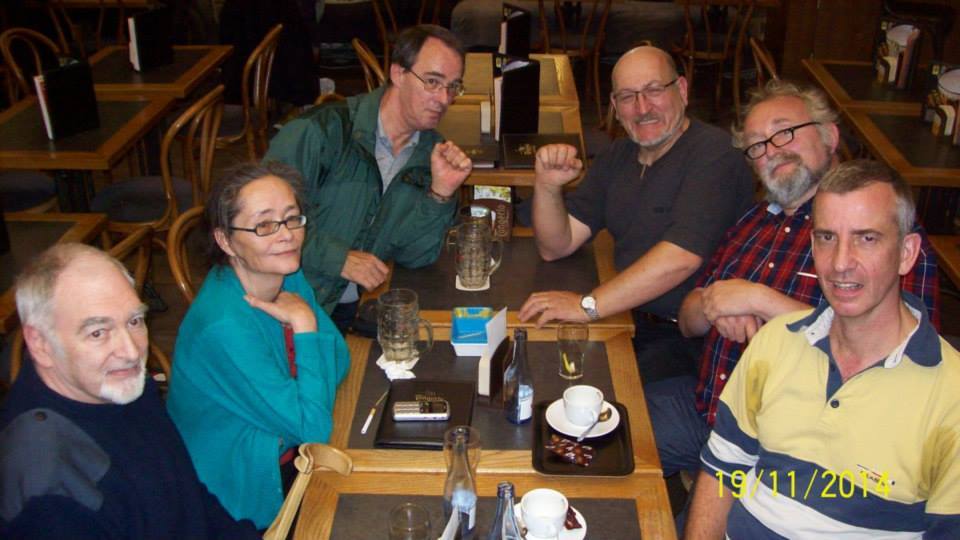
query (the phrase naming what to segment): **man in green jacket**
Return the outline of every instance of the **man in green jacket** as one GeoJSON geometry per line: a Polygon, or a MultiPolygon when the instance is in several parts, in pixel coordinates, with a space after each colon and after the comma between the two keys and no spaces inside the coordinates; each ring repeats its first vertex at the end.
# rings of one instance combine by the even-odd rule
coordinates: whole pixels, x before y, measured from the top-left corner
{"type": "Polygon", "coordinates": [[[343,332],[355,317],[360,287],[370,290],[384,282],[390,272],[384,261],[393,260],[409,268],[430,264],[436,259],[455,212],[457,190],[473,169],[471,160],[453,142],[444,142],[435,128],[455,97],[463,93],[464,50],[458,39],[447,30],[430,24],[409,28],[398,37],[392,57],[388,84],[372,92],[314,108],[285,126],[272,140],[264,161],[277,160],[296,167],[304,177],[305,193],[304,209],[309,221],[301,265],[321,304],[343,332]]]}

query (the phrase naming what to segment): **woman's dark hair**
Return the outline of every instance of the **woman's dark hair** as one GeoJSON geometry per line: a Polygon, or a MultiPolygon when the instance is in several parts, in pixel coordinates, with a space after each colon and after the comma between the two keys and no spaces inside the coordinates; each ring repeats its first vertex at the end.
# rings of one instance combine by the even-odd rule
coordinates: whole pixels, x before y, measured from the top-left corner
{"type": "Polygon", "coordinates": [[[228,237],[233,234],[229,228],[240,210],[238,198],[241,190],[249,183],[268,176],[272,176],[282,179],[293,189],[297,204],[303,209],[301,193],[302,185],[302,177],[297,170],[283,163],[274,161],[264,164],[244,163],[229,169],[214,183],[207,200],[204,214],[208,235],[207,256],[212,265],[227,265],[230,257],[219,247],[214,237],[214,231],[220,228],[228,237]]]}
{"type": "Polygon", "coordinates": [[[461,62],[465,62],[465,50],[459,38],[449,30],[440,26],[429,24],[422,24],[405,29],[397,38],[391,57],[391,62],[398,65],[407,70],[411,69],[416,62],[420,51],[428,38],[436,38],[459,55],[461,62]]]}

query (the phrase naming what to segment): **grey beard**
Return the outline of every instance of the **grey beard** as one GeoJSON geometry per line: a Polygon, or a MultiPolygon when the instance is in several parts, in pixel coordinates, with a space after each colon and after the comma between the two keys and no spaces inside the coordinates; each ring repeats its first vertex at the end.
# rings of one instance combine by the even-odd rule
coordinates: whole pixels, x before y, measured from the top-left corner
{"type": "Polygon", "coordinates": [[[761,178],[765,187],[766,193],[765,197],[768,202],[774,203],[782,207],[791,207],[819,181],[825,171],[814,172],[800,161],[798,156],[792,155],[775,161],[768,162],[766,168],[761,174],[761,178]],[[795,159],[797,163],[797,169],[788,177],[777,182],[769,176],[769,171],[784,163],[795,159]]]}

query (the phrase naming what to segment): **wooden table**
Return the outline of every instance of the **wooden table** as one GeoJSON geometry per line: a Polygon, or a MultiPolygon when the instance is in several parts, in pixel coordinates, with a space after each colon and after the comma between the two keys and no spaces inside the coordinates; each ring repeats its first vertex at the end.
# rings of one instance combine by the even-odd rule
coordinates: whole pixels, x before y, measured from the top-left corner
{"type": "Polygon", "coordinates": [[[873,155],[900,173],[908,182],[915,186],[960,187],[960,147],[951,145],[947,137],[935,137],[930,130],[930,125],[921,121],[918,106],[916,111],[904,109],[900,110],[878,111],[850,107],[846,112],[846,116],[862,141],[866,143],[873,155]]]}
{"type": "Polygon", "coordinates": [[[827,94],[837,109],[844,113],[853,109],[863,109],[875,111],[889,111],[906,112],[919,116],[920,112],[920,104],[925,97],[925,92],[918,80],[911,90],[899,90],[888,84],[883,84],[876,81],[876,72],[872,62],[816,59],[802,59],[802,64],[812,78],[827,94]]]}
{"type": "Polygon", "coordinates": [[[151,98],[112,95],[98,97],[100,128],[53,141],[47,139],[40,112],[35,96],[22,100],[0,114],[0,169],[50,170],[55,172],[60,208],[64,210],[86,211],[89,185],[83,173],[96,170],[109,170],[124,157],[134,144],[158,124],[173,103],[173,98],[159,96],[151,98]]]}
{"type": "Polygon", "coordinates": [[[937,255],[938,265],[955,286],[960,287],[960,235],[930,235],[929,239],[937,255]]]}
{"type": "MultiPolygon", "coordinates": [[[[531,54],[529,58],[540,61],[540,83],[539,88],[541,105],[555,105],[580,106],[575,82],[569,59],[566,55],[548,54],[531,54]]],[[[465,93],[456,99],[456,104],[477,104],[484,101],[492,101],[493,81],[492,53],[468,53],[466,57],[464,76],[465,93]]]]}
{"type": "Polygon", "coordinates": [[[33,257],[56,243],[76,242],[87,243],[96,238],[106,225],[107,219],[104,214],[26,213],[12,212],[3,214],[11,241],[11,251],[0,256],[0,334],[7,334],[19,325],[12,285],[15,277],[33,257]]]}
{"type": "MultiPolygon", "coordinates": [[[[613,241],[608,232],[603,231],[589,244],[567,257],[553,262],[543,261],[536,251],[531,228],[515,227],[513,240],[504,243],[504,256],[500,267],[491,277],[491,288],[486,291],[469,292],[456,290],[454,284],[456,273],[453,252],[444,250],[434,265],[411,270],[395,266],[386,282],[363,297],[364,302],[371,301],[389,288],[410,288],[418,292],[422,317],[431,322],[437,339],[448,339],[452,320],[451,308],[462,306],[508,307],[507,323],[509,328],[525,327],[532,338],[537,335],[541,339],[555,339],[557,324],[550,324],[541,329],[535,328],[532,322],[521,322],[517,316],[520,308],[530,293],[551,288],[563,288],[586,292],[616,276],[613,259],[613,241]]],[[[633,335],[634,327],[631,313],[625,312],[590,323],[591,334],[599,339],[625,332],[633,335]]]]}
{"type": "MultiPolygon", "coordinates": [[[[466,104],[456,103],[450,106],[436,129],[447,138],[462,146],[478,145],[481,141],[480,120],[480,103],[466,104]]],[[[541,104],[539,116],[538,132],[544,134],[565,133],[576,134],[580,141],[580,153],[582,157],[584,148],[579,108],[574,106],[541,104]]],[[[534,181],[534,169],[505,169],[501,167],[486,169],[475,167],[466,181],[468,185],[521,186],[532,186],[534,181]]]]}
{"type": "Polygon", "coordinates": [[[184,99],[220,66],[232,52],[233,47],[229,45],[174,45],[174,63],[143,72],[137,72],[130,66],[127,46],[114,45],[101,50],[89,58],[96,92],[99,96],[133,95],[153,97],[158,96],[184,99]]]}
{"type": "MultiPolygon", "coordinates": [[[[484,538],[493,518],[497,483],[507,481],[514,483],[518,498],[533,488],[546,487],[561,491],[584,516],[587,528],[587,538],[617,539],[641,537],[646,540],[676,539],[674,523],[663,479],[653,475],[633,475],[623,478],[587,478],[553,477],[499,473],[478,474],[478,493],[481,497],[477,514],[478,538],[484,538]]],[[[299,539],[343,538],[380,540],[386,537],[387,516],[392,507],[405,502],[415,502],[430,511],[433,537],[438,537],[444,525],[441,507],[445,476],[441,474],[361,473],[355,472],[346,478],[330,473],[317,472],[304,496],[294,538],[299,539]]]]}

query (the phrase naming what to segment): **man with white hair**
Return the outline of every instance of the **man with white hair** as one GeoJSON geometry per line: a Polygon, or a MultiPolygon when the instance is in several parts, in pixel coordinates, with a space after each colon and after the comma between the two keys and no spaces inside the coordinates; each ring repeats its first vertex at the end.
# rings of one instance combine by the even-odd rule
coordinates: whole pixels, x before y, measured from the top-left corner
{"type": "Polygon", "coordinates": [[[256,538],[252,523],[234,521],[199,481],[180,436],[167,415],[153,382],[145,376],[148,336],[145,319],[146,307],[135,294],[130,276],[119,262],[100,250],[80,244],[62,244],[45,251],[18,276],[15,297],[31,361],[26,361],[0,410],[0,538],[256,538]]]}

